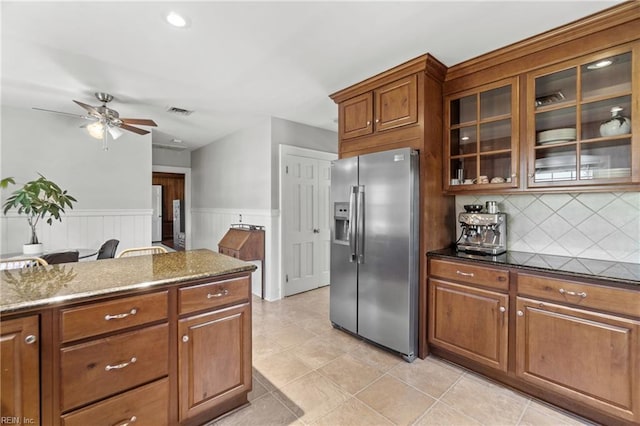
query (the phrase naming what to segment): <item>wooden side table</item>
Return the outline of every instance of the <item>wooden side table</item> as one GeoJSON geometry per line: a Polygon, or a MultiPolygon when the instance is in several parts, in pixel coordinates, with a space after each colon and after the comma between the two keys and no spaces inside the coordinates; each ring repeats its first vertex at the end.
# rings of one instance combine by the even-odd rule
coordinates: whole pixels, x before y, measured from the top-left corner
{"type": "Polygon", "coordinates": [[[218,244],[218,252],[232,257],[247,261],[251,261],[260,260],[262,268],[261,297],[264,300],[265,284],[265,233],[264,226],[244,224],[232,224],[231,227],[223,237],[218,244]]]}

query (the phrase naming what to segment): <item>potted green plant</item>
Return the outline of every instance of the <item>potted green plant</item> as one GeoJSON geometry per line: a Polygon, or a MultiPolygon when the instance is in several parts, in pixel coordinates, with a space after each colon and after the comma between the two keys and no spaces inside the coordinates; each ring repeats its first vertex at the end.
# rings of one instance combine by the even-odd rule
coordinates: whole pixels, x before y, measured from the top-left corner
{"type": "MultiPolygon", "coordinates": [[[[68,194],[66,190],[62,190],[58,185],[39,174],[39,178],[26,183],[19,189],[13,192],[6,200],[3,205],[5,215],[9,210],[13,208],[17,210],[18,214],[25,214],[29,225],[31,229],[31,238],[29,243],[23,246],[23,254],[35,254],[42,253],[42,244],[39,242],[36,231],[36,227],[40,219],[45,219],[48,224],[52,225],[54,219],[62,222],[61,213],[65,213],[65,207],[73,209],[72,203],[77,201],[74,197],[68,194]]],[[[0,180],[0,187],[5,188],[10,184],[15,184],[15,180],[11,177],[0,180]]]]}

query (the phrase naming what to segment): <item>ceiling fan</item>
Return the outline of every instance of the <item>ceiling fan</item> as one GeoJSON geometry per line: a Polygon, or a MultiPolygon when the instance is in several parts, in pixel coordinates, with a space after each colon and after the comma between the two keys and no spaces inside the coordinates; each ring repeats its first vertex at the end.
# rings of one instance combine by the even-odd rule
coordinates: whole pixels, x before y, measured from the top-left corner
{"type": "Polygon", "coordinates": [[[150,133],[147,130],[132,126],[132,124],[146,126],[158,126],[152,119],[121,118],[116,110],[107,107],[107,103],[113,100],[113,96],[107,93],[102,92],[98,92],[94,95],[103,104],[100,106],[92,106],[76,100],[72,100],[87,111],[88,115],[75,114],[33,107],[33,109],[76,117],[92,121],[80,127],[86,127],[92,137],[103,140],[103,149],[108,151],[107,134],[111,135],[114,140],[120,137],[123,133],[121,129],[142,135],[150,133]]]}

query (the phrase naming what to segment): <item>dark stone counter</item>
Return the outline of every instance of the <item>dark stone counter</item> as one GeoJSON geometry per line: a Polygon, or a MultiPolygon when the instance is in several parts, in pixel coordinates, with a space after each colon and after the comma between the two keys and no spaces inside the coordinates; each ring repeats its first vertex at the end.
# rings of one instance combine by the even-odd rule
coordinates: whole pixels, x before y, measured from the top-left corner
{"type": "Polygon", "coordinates": [[[454,259],[462,259],[484,264],[499,266],[512,267],[541,272],[551,272],[561,274],[569,277],[595,279],[614,284],[618,284],[626,286],[636,286],[640,291],[640,264],[590,259],[532,253],[509,251],[499,256],[487,256],[457,252],[454,247],[428,252],[427,256],[454,259]]]}

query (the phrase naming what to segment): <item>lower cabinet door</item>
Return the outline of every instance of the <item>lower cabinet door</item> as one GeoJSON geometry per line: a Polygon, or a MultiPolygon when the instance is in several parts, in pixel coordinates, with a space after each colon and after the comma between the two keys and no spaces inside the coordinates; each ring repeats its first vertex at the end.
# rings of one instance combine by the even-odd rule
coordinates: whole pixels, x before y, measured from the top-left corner
{"type": "Polygon", "coordinates": [[[168,425],[169,386],[167,377],[165,378],[108,399],[104,401],[62,416],[63,426],[112,425],[117,426],[157,426],[168,425]]]}
{"type": "Polygon", "coordinates": [[[185,318],[179,321],[179,412],[181,421],[208,411],[212,412],[216,416],[223,413],[216,412],[216,407],[235,397],[248,393],[252,387],[251,374],[251,315],[250,304],[245,304],[185,318]]]}
{"type": "Polygon", "coordinates": [[[40,424],[40,390],[39,361],[40,357],[39,348],[39,328],[38,315],[2,321],[0,340],[0,358],[1,379],[0,398],[2,423],[11,423],[20,424],[25,423],[40,424]]]}
{"type": "Polygon", "coordinates": [[[620,317],[592,312],[534,300],[518,297],[516,317],[517,332],[516,374],[522,379],[539,387],[555,391],[602,411],[633,423],[640,421],[640,341],[640,322],[620,317]]]}
{"type": "Polygon", "coordinates": [[[496,292],[438,280],[430,279],[430,312],[429,339],[430,343],[458,354],[477,362],[503,371],[507,371],[508,331],[508,295],[496,292]]]}

